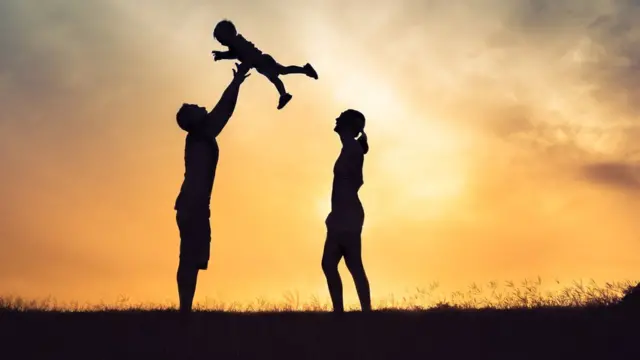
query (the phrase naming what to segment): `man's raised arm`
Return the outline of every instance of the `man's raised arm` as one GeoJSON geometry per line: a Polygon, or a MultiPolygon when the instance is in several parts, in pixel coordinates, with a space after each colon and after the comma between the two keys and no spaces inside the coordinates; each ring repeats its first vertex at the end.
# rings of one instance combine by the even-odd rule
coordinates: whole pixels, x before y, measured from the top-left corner
{"type": "Polygon", "coordinates": [[[240,64],[241,65],[236,64],[236,69],[233,70],[233,79],[223,93],[220,99],[205,120],[203,131],[209,136],[214,138],[218,136],[225,126],[233,114],[236,105],[241,83],[251,74],[248,74],[250,67],[240,64]]]}

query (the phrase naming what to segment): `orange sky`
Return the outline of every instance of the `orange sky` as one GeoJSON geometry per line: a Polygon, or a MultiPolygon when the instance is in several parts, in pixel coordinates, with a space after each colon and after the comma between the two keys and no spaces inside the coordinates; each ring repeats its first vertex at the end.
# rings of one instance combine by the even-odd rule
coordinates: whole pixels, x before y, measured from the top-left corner
{"type": "MultiPolygon", "coordinates": [[[[599,281],[636,279],[640,273],[638,125],[640,26],[633,21],[640,13],[640,6],[622,1],[563,1],[535,7],[527,1],[450,2],[446,1],[276,1],[168,1],[63,1],[5,0],[0,5],[0,183],[0,293],[42,298],[50,295],[62,301],[114,301],[120,294],[144,302],[176,301],[174,278],[179,250],[173,205],[183,174],[184,133],[175,125],[175,112],[184,101],[212,107],[230,79],[232,62],[213,63],[209,51],[219,47],[210,36],[216,20],[230,17],[246,37],[284,64],[314,63],[321,80],[292,75],[283,78],[294,98],[284,111],[276,111],[277,91],[257,72],[244,83],[234,117],[219,139],[221,155],[212,201],[213,242],[210,269],[201,276],[196,300],[248,301],[260,296],[278,299],[285,290],[328,297],[320,267],[333,164],[340,146],[332,129],[336,115],[350,106],[365,113],[371,149],[365,160],[365,183],[360,193],[365,207],[364,258],[375,298],[436,282],[445,290],[464,288],[472,282],[519,280],[540,275],[544,281],[594,279],[599,281]]],[[[346,295],[353,296],[353,284],[344,270],[346,295]]]]}

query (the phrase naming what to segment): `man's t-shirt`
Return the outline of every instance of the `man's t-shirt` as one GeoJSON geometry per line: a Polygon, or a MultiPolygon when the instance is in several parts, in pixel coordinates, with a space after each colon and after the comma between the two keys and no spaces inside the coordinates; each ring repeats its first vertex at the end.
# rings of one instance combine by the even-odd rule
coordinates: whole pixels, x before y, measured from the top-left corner
{"type": "Polygon", "coordinates": [[[204,212],[209,213],[211,195],[219,154],[219,148],[216,140],[211,138],[206,137],[194,132],[189,132],[186,137],[184,158],[185,162],[185,171],[183,183],[175,204],[175,210],[193,212],[204,212]]]}

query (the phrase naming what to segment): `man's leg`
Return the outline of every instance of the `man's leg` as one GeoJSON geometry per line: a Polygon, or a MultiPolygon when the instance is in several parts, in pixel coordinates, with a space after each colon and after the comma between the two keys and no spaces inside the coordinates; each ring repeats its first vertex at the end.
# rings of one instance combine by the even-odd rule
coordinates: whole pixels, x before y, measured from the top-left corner
{"type": "Polygon", "coordinates": [[[371,311],[371,306],[370,285],[364,269],[361,253],[361,235],[357,233],[344,233],[342,240],[342,244],[345,250],[344,256],[346,265],[354,280],[355,285],[360,302],[362,311],[365,312],[371,311]]]}
{"type": "Polygon", "coordinates": [[[323,253],[322,262],[322,268],[326,278],[334,312],[337,313],[344,313],[343,294],[343,287],[338,269],[338,265],[342,257],[342,253],[337,239],[334,237],[332,232],[328,231],[323,253]]]}
{"type": "Polygon", "coordinates": [[[192,262],[180,260],[177,273],[177,280],[179,297],[180,307],[180,312],[184,314],[191,312],[197,283],[197,278],[199,270],[192,262]]]}
{"type": "Polygon", "coordinates": [[[177,220],[181,238],[180,247],[180,260],[176,277],[177,281],[180,306],[181,313],[189,313],[192,311],[193,301],[195,294],[199,270],[206,269],[208,264],[210,249],[210,226],[208,213],[203,212],[202,214],[177,214],[177,220]]]}

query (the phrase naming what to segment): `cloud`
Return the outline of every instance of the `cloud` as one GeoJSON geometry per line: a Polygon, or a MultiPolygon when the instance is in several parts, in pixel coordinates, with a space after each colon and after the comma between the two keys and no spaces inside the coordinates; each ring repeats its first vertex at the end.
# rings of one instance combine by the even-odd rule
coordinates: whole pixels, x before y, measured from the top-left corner
{"type": "MultiPolygon", "coordinates": [[[[483,200],[473,204],[480,211],[499,210],[504,197],[476,193],[497,187],[497,194],[506,187],[529,189],[551,182],[558,185],[540,190],[539,198],[571,197],[581,191],[575,181],[593,164],[605,161],[626,163],[638,155],[640,142],[634,97],[637,92],[638,25],[632,21],[640,8],[638,1],[493,1],[459,3],[444,1],[351,2],[349,6],[330,1],[306,3],[293,10],[292,20],[303,9],[308,16],[296,23],[301,48],[322,68],[332,69],[322,79],[345,106],[361,107],[372,120],[370,133],[374,154],[368,161],[369,168],[374,167],[382,189],[385,183],[405,183],[393,199],[386,200],[387,208],[434,207],[435,195],[420,201],[418,187],[445,197],[476,197],[483,200]]],[[[533,191],[524,190],[512,196],[526,198],[533,191]]]]}
{"type": "MultiPolygon", "coordinates": [[[[637,221],[624,216],[638,204],[623,204],[599,185],[609,185],[626,192],[637,191],[640,132],[637,115],[638,89],[638,1],[528,1],[488,0],[480,2],[434,1],[286,1],[278,2],[189,0],[178,3],[164,0],[147,3],[119,0],[109,2],[8,0],[0,2],[0,102],[3,112],[0,122],[0,160],[6,201],[0,210],[15,217],[1,252],[26,254],[30,243],[17,244],[21,239],[52,244],[56,249],[44,264],[71,263],[74,257],[93,260],[99,273],[148,264],[138,248],[144,244],[164,249],[172,260],[175,235],[170,211],[182,168],[181,139],[177,133],[172,112],[183,100],[212,105],[229,72],[222,64],[210,64],[211,24],[219,17],[231,17],[251,40],[282,62],[312,62],[321,75],[318,82],[292,77],[285,80],[299,104],[286,112],[259,113],[275,94],[270,84],[256,74],[245,86],[237,115],[250,121],[235,122],[220,142],[229,161],[220,161],[225,176],[220,177],[217,210],[243,195],[247,200],[242,211],[262,220],[278,214],[271,206],[281,201],[261,197],[261,189],[247,173],[263,172],[274,183],[273,192],[297,193],[307,201],[308,192],[328,200],[332,160],[338,144],[324,125],[347,106],[365,111],[372,149],[366,160],[363,199],[367,213],[367,225],[380,224],[368,237],[371,251],[407,252],[397,263],[379,256],[380,272],[396,271],[406,279],[420,268],[420,276],[433,269],[459,282],[461,265],[512,272],[517,266],[561,272],[571,250],[603,254],[603,238],[632,239],[637,233],[637,221]],[[508,264],[499,269],[489,263],[503,252],[508,264]],[[292,171],[309,174],[311,181],[292,176],[292,171]],[[304,170],[300,157],[314,153],[304,170]],[[287,141],[275,141],[264,133],[281,136],[287,141]],[[444,269],[427,268],[436,259],[444,269]],[[413,272],[408,272],[404,262],[414,262],[413,272]],[[612,217],[601,220],[604,207],[612,217]],[[84,231],[72,230],[82,220],[84,231]]],[[[231,218],[217,224],[220,238],[239,238],[231,218]]],[[[267,228],[260,236],[246,236],[249,245],[277,232],[267,228]]],[[[570,264],[588,270],[593,267],[589,257],[570,264]]],[[[20,269],[18,260],[2,269],[20,269]]],[[[304,224],[286,216],[292,227],[304,224]]],[[[286,203],[300,209],[304,213],[305,205],[286,203]]]]}
{"type": "Polygon", "coordinates": [[[585,178],[589,181],[596,183],[602,184],[620,189],[635,192],[640,190],[640,165],[634,164],[620,163],[613,162],[609,163],[601,163],[586,165],[582,168],[585,178]]]}

